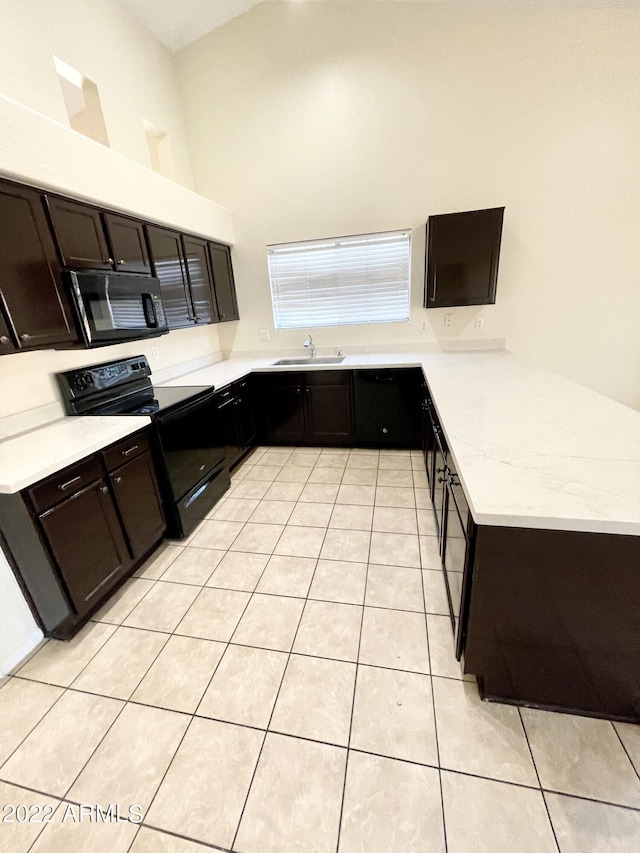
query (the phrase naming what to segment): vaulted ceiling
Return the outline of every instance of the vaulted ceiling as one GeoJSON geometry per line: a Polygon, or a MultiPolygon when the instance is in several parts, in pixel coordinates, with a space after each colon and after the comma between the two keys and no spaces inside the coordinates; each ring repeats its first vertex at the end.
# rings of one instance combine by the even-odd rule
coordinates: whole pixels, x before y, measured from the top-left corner
{"type": "MultiPolygon", "coordinates": [[[[220,26],[246,12],[263,0],[120,0],[149,31],[170,50],[174,52],[190,44],[220,26]]],[[[484,6],[519,6],[557,8],[640,8],[640,0],[407,0],[407,2],[422,2],[484,6]]],[[[319,0],[290,0],[290,2],[319,2],[319,0]]],[[[397,0],[373,0],[373,2],[397,2],[397,0]]]]}

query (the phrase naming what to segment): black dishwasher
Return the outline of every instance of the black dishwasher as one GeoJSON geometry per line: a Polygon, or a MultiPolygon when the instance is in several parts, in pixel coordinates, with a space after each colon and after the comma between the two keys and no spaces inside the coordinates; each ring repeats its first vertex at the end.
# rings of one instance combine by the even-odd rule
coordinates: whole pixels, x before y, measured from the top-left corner
{"type": "Polygon", "coordinates": [[[355,438],[358,446],[405,448],[420,449],[420,427],[422,371],[418,368],[382,368],[355,370],[354,381],[355,438]]]}

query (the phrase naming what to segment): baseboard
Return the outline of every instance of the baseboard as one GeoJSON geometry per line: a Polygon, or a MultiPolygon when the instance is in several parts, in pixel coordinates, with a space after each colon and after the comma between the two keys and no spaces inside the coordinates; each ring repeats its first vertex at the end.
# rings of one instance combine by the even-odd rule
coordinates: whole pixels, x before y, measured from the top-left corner
{"type": "Polygon", "coordinates": [[[23,645],[23,646],[7,659],[0,663],[0,677],[9,673],[18,666],[41,641],[44,635],[38,628],[23,645]]]}

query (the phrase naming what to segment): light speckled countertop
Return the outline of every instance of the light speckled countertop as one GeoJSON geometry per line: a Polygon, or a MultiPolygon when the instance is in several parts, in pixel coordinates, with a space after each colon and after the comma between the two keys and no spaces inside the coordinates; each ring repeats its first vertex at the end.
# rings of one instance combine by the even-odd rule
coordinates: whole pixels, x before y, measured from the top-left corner
{"type": "Polygon", "coordinates": [[[145,416],[66,417],[34,430],[0,442],[0,493],[14,493],[67,466],[150,424],[150,418],[145,416]]]}
{"type": "MultiPolygon", "coordinates": [[[[427,380],[475,522],[484,524],[640,535],[640,413],[554,373],[524,363],[506,351],[463,353],[432,353],[418,352],[348,355],[339,366],[309,362],[298,366],[274,367],[278,356],[230,359],[186,374],[163,384],[174,386],[213,385],[218,389],[255,371],[292,371],[407,366],[421,367],[427,380]]],[[[13,493],[151,423],[148,417],[67,417],[0,443],[0,492],[13,493]]]]}
{"type": "MultiPolygon", "coordinates": [[[[316,364],[315,368],[325,370],[364,367],[421,366],[425,374],[474,519],[481,524],[640,535],[640,413],[559,375],[524,363],[506,351],[478,353],[385,353],[347,356],[340,365],[316,364]]],[[[269,358],[231,359],[172,380],[169,385],[212,384],[219,388],[254,371],[309,370],[313,362],[301,366],[273,367],[278,355],[269,358]]]]}

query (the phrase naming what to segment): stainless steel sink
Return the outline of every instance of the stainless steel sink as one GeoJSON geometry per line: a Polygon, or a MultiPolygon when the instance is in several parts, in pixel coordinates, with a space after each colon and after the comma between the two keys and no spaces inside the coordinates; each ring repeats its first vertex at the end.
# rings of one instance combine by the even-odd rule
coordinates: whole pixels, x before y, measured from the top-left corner
{"type": "Polygon", "coordinates": [[[308,357],[294,358],[287,358],[276,361],[272,366],[299,365],[309,365],[307,366],[334,364],[339,364],[343,362],[346,356],[331,356],[329,357],[316,357],[312,358],[308,357]]]}

